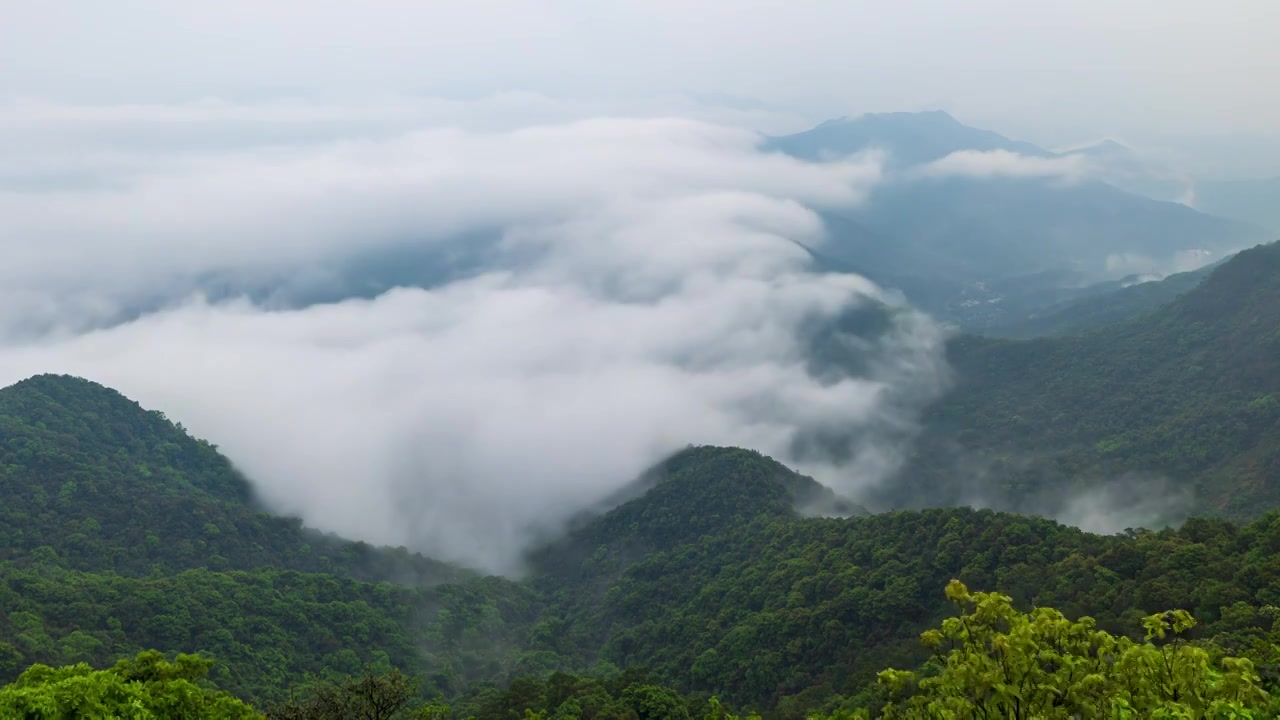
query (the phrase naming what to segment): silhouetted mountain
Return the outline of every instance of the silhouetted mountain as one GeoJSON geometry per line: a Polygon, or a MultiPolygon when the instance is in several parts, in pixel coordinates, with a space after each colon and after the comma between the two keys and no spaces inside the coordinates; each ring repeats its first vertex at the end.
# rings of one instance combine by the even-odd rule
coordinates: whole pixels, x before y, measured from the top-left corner
{"type": "Polygon", "coordinates": [[[807,131],[791,135],[769,138],[764,147],[808,160],[827,161],[865,150],[876,149],[886,151],[892,166],[903,167],[929,162],[961,150],[1005,150],[1031,156],[1050,156],[1050,152],[1031,144],[1008,139],[994,132],[972,128],[961,123],[944,111],[867,114],[854,118],[840,118],[827,121],[807,131]]]}

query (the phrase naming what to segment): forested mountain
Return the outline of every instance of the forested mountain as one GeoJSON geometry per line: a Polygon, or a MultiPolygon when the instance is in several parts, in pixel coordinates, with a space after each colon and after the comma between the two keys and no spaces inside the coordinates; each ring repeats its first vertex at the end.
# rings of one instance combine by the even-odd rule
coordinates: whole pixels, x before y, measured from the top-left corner
{"type": "Polygon", "coordinates": [[[1135,493],[1131,501],[1169,502],[1172,516],[1206,513],[1249,519],[1280,503],[1280,322],[1280,244],[1247,249],[1218,268],[1199,285],[1156,313],[1076,336],[1019,341],[961,337],[948,350],[958,378],[955,390],[928,412],[926,433],[911,464],[883,499],[894,505],[931,505],[975,502],[1018,510],[1056,513],[1091,491],[1135,493]],[[1121,477],[1144,472],[1146,482],[1121,477]]]}
{"type": "MultiPolygon", "coordinates": [[[[5,505],[16,505],[46,489],[49,474],[75,473],[76,490],[92,479],[92,503],[49,501],[38,517],[10,511],[2,518],[6,533],[91,524],[126,535],[136,525],[198,549],[195,558],[161,552],[138,574],[129,552],[73,553],[69,536],[49,535],[44,545],[12,552],[0,567],[0,677],[9,681],[31,663],[89,662],[101,668],[150,648],[166,654],[197,651],[217,661],[208,675],[218,686],[267,709],[314,674],[321,678],[399,667],[417,681],[419,698],[443,697],[453,710],[435,704],[435,717],[520,718],[526,708],[567,717],[696,717],[733,708],[757,708],[769,717],[802,718],[813,712],[878,706],[891,698],[876,674],[885,667],[916,668],[930,655],[917,636],[956,611],[942,591],[951,579],[1006,593],[1018,608],[1056,606],[1072,617],[1089,613],[1107,632],[1141,638],[1141,617],[1167,608],[1186,608],[1202,621],[1196,635],[1212,653],[1247,653],[1263,664],[1278,661],[1267,606],[1280,602],[1279,515],[1273,513],[1246,527],[1196,519],[1179,530],[1103,537],[1043,520],[984,510],[940,509],[869,516],[853,505],[844,519],[807,517],[802,508],[834,499],[816,483],[755,452],[731,448],[689,447],[643,475],[611,508],[580,518],[566,534],[530,554],[530,574],[523,582],[458,575],[454,582],[425,587],[338,577],[334,572],[358,573],[357,563],[334,551],[333,573],[286,570],[315,538],[292,523],[252,512],[245,487],[211,446],[188,437],[180,427],[102,387],[75,378],[42,376],[4,390],[5,505]],[[163,525],[169,505],[135,500],[142,490],[185,499],[190,522],[163,525]],[[200,567],[200,541],[209,542],[205,521],[218,524],[226,568],[200,567]],[[124,455],[99,452],[108,440],[124,448],[124,455]],[[256,535],[221,524],[259,528],[256,535]]],[[[64,681],[42,675],[24,678],[25,698],[64,681]]],[[[64,677],[119,683],[116,675],[78,670],[64,677]]]]}
{"type": "Polygon", "coordinates": [[[63,376],[38,376],[0,390],[0,538],[0,559],[26,563],[33,557],[56,553],[59,566],[82,570],[112,570],[125,576],[147,576],[156,566],[165,571],[197,568],[246,570],[262,567],[284,570],[320,571],[372,580],[397,579],[414,585],[456,578],[463,574],[459,569],[400,550],[381,550],[304,530],[298,521],[266,515],[254,507],[250,485],[211,444],[194,438],[158,411],[147,411],[115,391],[82,379],[63,376]]]}
{"type": "MultiPolygon", "coordinates": [[[[324,536],[256,508],[249,484],[211,444],[191,437],[177,424],[98,384],[67,376],[38,376],[0,391],[0,679],[11,680],[30,664],[87,662],[101,668],[149,649],[213,657],[208,680],[259,707],[299,713],[333,695],[322,689],[277,706],[307,682],[400,668],[415,681],[419,701],[436,697],[435,717],[520,718],[527,709],[554,717],[694,717],[754,708],[776,719],[888,707],[896,677],[925,705],[957,690],[880,671],[932,667],[919,635],[957,612],[943,590],[951,580],[1008,595],[1013,608],[1058,607],[1071,620],[1087,614],[1134,653],[1142,653],[1143,617],[1169,609],[1189,610],[1200,622],[1189,635],[1212,664],[1225,653],[1251,657],[1261,672],[1254,708],[1280,680],[1273,608],[1280,598],[1280,508],[1280,306],[1280,244],[1245,250],[1164,308],[1080,335],[1023,341],[960,337],[949,347],[958,387],[931,410],[915,460],[877,501],[900,505],[986,504],[1038,513],[1067,507],[1085,491],[1116,492],[1106,480],[1134,471],[1159,472],[1161,481],[1125,481],[1130,497],[1105,496],[1111,502],[1188,497],[1165,511],[1258,519],[1247,525],[1194,518],[1176,530],[1097,535],[1044,519],[970,508],[869,513],[767,457],[741,448],[690,447],[644,473],[616,497],[528,553],[525,579],[485,578],[411,554],[324,536]]],[[[95,675],[85,668],[64,676],[115,684],[127,669],[95,675]]],[[[38,674],[23,681],[31,694],[65,681],[38,674]]]]}

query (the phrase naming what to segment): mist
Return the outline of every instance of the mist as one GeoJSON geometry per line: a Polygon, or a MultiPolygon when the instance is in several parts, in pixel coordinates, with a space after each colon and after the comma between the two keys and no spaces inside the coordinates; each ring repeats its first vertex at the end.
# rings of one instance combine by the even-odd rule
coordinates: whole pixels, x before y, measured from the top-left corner
{"type": "Polygon", "coordinates": [[[910,445],[919,409],[947,387],[943,329],[857,275],[817,272],[805,247],[821,247],[825,233],[815,209],[856,206],[880,179],[880,158],[868,155],[819,166],[760,151],[756,133],[689,119],[612,117],[500,130],[425,127],[380,138],[344,138],[265,149],[126,154],[108,185],[0,192],[0,244],[8,260],[0,271],[0,381],[7,384],[40,372],[66,372],[108,384],[214,442],[245,472],[270,510],[297,515],[314,527],[500,573],[517,573],[524,546],[617,490],[664,456],[690,443],[742,445],[773,455],[851,497],[891,476],[910,445]],[[451,248],[477,234],[488,239],[467,271],[334,302],[278,303],[236,289],[305,281],[321,286],[370,253],[413,253],[451,248]],[[838,330],[840,318],[856,312],[885,313],[885,328],[863,335],[838,330]],[[820,336],[832,358],[850,361],[815,367],[811,351],[820,336]]]}

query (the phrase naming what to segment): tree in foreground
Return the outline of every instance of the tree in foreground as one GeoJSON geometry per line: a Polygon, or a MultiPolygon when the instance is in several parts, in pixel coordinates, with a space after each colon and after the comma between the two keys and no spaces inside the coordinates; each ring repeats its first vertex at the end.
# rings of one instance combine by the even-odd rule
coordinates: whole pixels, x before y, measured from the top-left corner
{"type": "Polygon", "coordinates": [[[1185,633],[1196,624],[1189,612],[1176,610],[1145,617],[1146,641],[1138,642],[1098,630],[1092,617],[1073,622],[1054,609],[1040,607],[1027,614],[1015,611],[1010,597],[996,593],[972,593],[955,579],[946,588],[947,597],[960,606],[961,614],[922,635],[923,643],[938,652],[919,674],[889,669],[878,677],[898,698],[884,707],[883,718],[902,718],[1047,720],[1060,718],[1155,719],[1250,718],[1275,717],[1274,707],[1249,659],[1228,657],[1215,662],[1208,651],[1186,641],[1185,633]]]}
{"type": "Polygon", "coordinates": [[[212,667],[212,661],[195,655],[180,655],[170,663],[161,652],[147,651],[104,670],[95,670],[85,663],[57,668],[36,664],[26,671],[12,683],[0,689],[0,717],[33,720],[162,720],[181,718],[188,720],[257,720],[262,717],[242,701],[227,693],[208,688],[199,683],[212,667]]]}
{"type": "Polygon", "coordinates": [[[361,676],[315,685],[301,698],[294,698],[270,710],[268,720],[388,720],[411,717],[415,720],[430,720],[447,717],[449,711],[446,705],[422,705],[410,713],[417,691],[417,682],[397,670],[381,675],[367,667],[361,676]]]}

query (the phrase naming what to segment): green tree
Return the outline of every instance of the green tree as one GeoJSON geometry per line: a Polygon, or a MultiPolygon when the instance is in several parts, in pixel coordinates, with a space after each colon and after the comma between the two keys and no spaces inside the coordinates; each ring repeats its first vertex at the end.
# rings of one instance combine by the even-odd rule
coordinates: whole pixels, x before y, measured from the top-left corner
{"type": "Polygon", "coordinates": [[[199,683],[212,667],[212,661],[192,655],[180,655],[172,663],[159,653],[150,651],[139,654],[135,659],[121,661],[108,670],[95,670],[85,663],[57,668],[41,665],[32,666],[13,683],[0,689],[0,717],[39,720],[161,720],[172,718],[222,720],[246,720],[262,718],[251,708],[230,694],[205,687],[199,683]]]}
{"type": "MultiPolygon", "coordinates": [[[[272,720],[389,720],[406,715],[417,690],[417,682],[395,669],[385,674],[376,674],[371,667],[367,666],[359,677],[349,677],[338,682],[322,683],[310,689],[309,697],[291,700],[270,710],[268,717],[272,720]]],[[[421,717],[439,717],[448,709],[433,706],[423,710],[421,717]]]]}
{"type": "Polygon", "coordinates": [[[1146,638],[1142,643],[1097,630],[1092,617],[1073,622],[1056,610],[1040,607],[1027,614],[1016,611],[1010,597],[996,593],[972,593],[955,579],[947,586],[946,596],[961,607],[961,615],[945,620],[940,628],[923,633],[922,642],[938,652],[920,674],[890,669],[880,674],[880,681],[901,697],[884,707],[884,718],[945,718],[952,720],[1007,718],[1014,720],[1069,718],[1156,718],[1175,719],[1272,717],[1270,699],[1248,659],[1227,657],[1215,666],[1208,651],[1187,642],[1184,634],[1196,624],[1190,613],[1178,609],[1145,618],[1146,638]]]}

